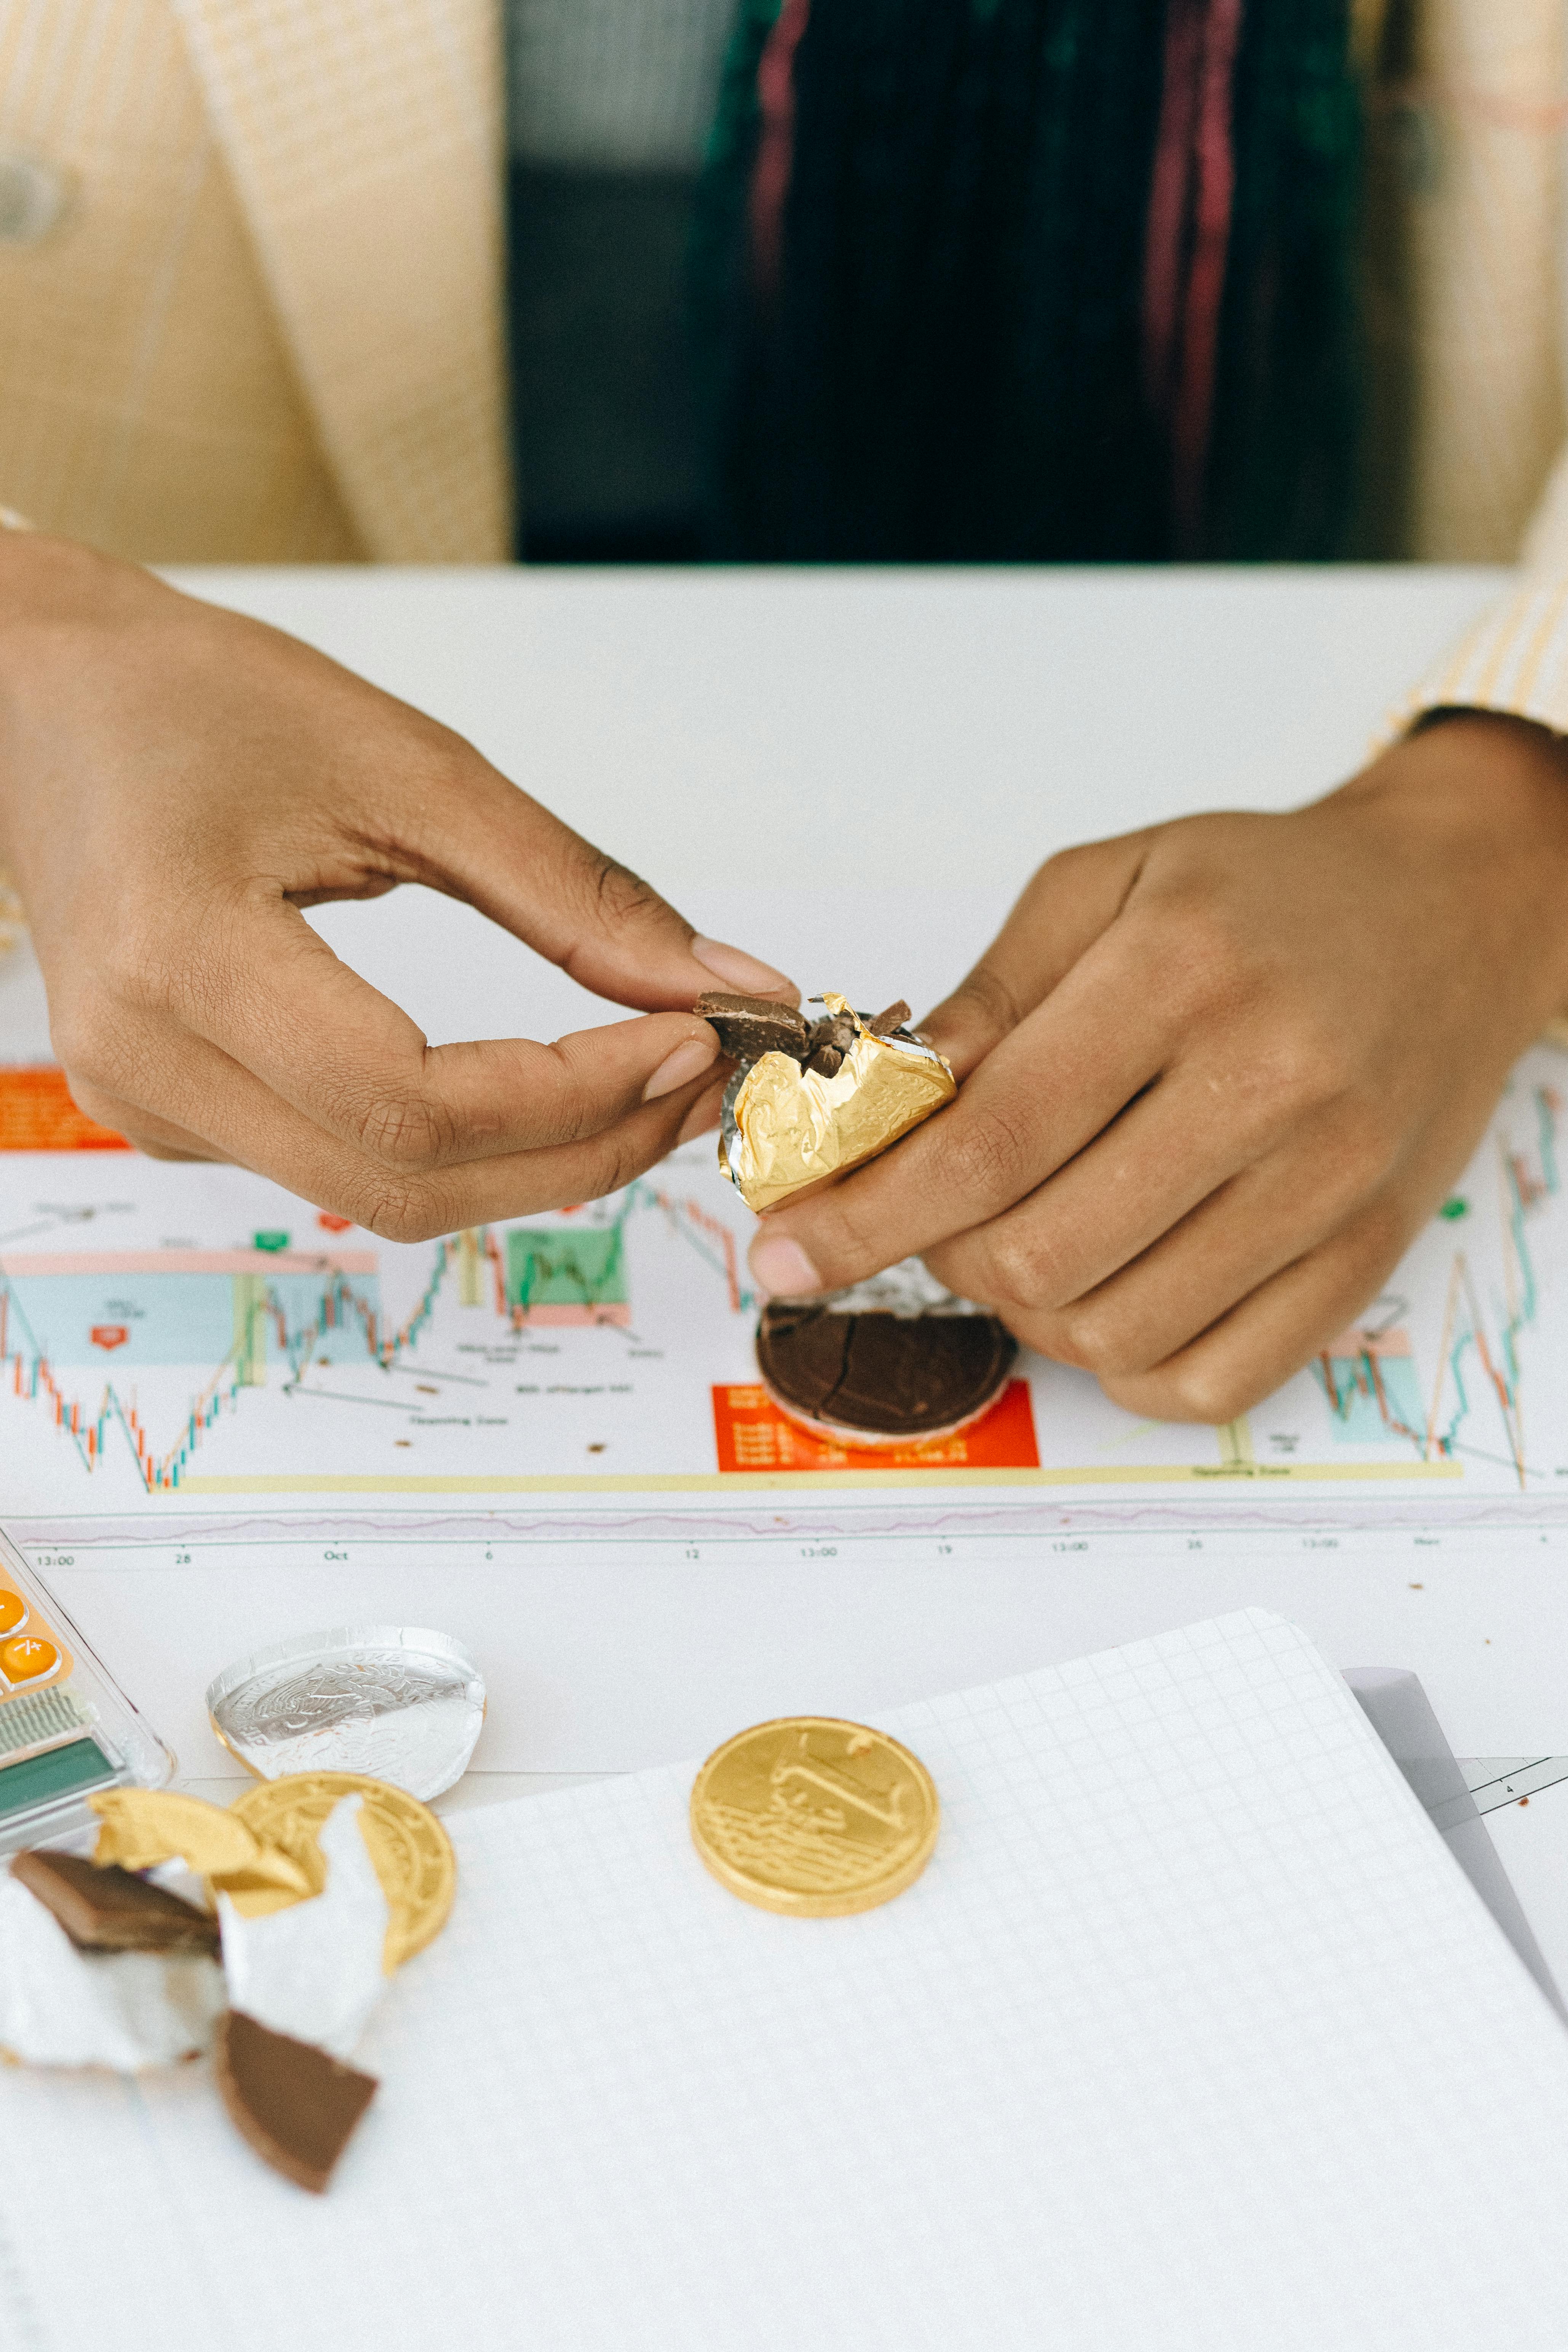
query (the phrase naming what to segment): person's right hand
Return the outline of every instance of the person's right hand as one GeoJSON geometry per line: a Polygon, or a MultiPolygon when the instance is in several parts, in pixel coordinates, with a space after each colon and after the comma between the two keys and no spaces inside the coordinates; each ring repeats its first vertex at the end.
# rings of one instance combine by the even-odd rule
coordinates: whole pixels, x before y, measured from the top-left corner
{"type": "Polygon", "coordinates": [[[607,1193],[717,1118],[717,1037],[689,1008],[713,983],[797,1001],[784,977],[739,950],[700,939],[654,890],[569,830],[455,734],[278,631],[177,593],[146,572],[39,535],[0,533],[0,848],[27,911],[48,994],[54,1045],[81,1109],[154,1155],[235,1160],[390,1239],[412,1240],[607,1193]],[[302,907],[382,893],[417,881],[469,902],[592,991],[649,1014],[544,1044],[496,1039],[433,1048],[406,1014],[342,964],[301,917],[302,907]]]}
{"type": "Polygon", "coordinates": [[[1283,814],[1210,812],[1066,850],[1041,867],[977,967],[922,1026],[963,1081],[957,1098],[864,1167],[767,1213],[751,1252],[752,1271],[768,1294],[800,1298],[853,1284],[914,1254],[952,1290],[994,1309],[1026,1346],[1094,1373],[1111,1400],[1142,1418],[1228,1423],[1328,1349],[1374,1297],[1472,1156],[1516,1058],[1568,1001],[1568,744],[1541,726],[1501,714],[1459,711],[1407,736],[1319,803],[1283,814]]]}

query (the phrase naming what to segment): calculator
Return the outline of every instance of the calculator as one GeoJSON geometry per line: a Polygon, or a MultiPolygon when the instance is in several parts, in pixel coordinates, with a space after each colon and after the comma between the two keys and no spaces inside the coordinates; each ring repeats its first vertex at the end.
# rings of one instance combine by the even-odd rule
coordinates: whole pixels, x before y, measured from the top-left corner
{"type": "Polygon", "coordinates": [[[87,1852],[96,1839],[98,1820],[87,1800],[99,1791],[122,1786],[163,1787],[174,1775],[176,1760],[7,1538],[0,1532],[0,1857],[35,1845],[87,1852]]]}

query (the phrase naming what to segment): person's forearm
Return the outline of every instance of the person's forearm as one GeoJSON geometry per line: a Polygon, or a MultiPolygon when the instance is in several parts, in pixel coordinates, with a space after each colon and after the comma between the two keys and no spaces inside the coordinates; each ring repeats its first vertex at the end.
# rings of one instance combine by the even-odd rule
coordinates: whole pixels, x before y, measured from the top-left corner
{"type": "Polygon", "coordinates": [[[1329,798],[1351,805],[1384,806],[1446,872],[1468,866],[1479,900],[1495,908],[1499,924],[1517,940],[1521,931],[1534,940],[1534,952],[1517,965],[1521,1022],[1532,1031],[1568,1007],[1568,741],[1542,724],[1496,712],[1448,708],[1424,714],[1407,736],[1329,798]]]}

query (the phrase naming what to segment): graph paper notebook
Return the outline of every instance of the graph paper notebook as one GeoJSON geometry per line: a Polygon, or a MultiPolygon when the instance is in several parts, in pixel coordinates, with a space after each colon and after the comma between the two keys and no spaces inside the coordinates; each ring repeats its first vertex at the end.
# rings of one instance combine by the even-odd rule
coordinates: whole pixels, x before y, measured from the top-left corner
{"type": "Polygon", "coordinates": [[[672,1769],[457,1818],[460,1897],[447,1933],[395,1982],[363,2056],[384,2085],[329,2196],[314,2201],[264,2171],[232,2135],[200,2066],[136,2086],[9,2072],[0,2081],[0,2278],[9,2345],[274,2352],[279,2345],[678,2352],[1205,2352],[1560,2351],[1568,2336],[1568,2042],[1337,1676],[1293,1626],[1252,1611],[992,1687],[905,1709],[889,1724],[931,1767],[943,1801],[943,1832],[926,1875],[889,1907],[845,1921],[796,1922],[744,1907],[702,1872],[686,1832],[689,1771],[672,1769]]]}

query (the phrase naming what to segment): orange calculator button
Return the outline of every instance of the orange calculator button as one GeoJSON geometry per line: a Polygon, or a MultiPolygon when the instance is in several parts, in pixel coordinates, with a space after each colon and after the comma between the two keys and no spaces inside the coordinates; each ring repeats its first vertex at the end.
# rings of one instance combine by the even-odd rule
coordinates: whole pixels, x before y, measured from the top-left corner
{"type": "Polygon", "coordinates": [[[0,1589],[0,1634],[9,1633],[25,1621],[27,1613],[26,1603],[13,1591],[0,1589]]]}
{"type": "Polygon", "coordinates": [[[0,1672],[13,1684],[38,1678],[50,1672],[59,1662],[59,1652],[53,1643],[32,1635],[21,1634],[0,1643],[0,1672]]]}

